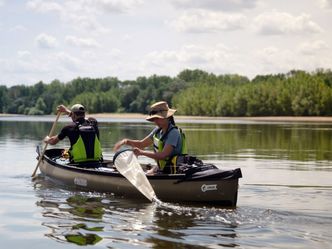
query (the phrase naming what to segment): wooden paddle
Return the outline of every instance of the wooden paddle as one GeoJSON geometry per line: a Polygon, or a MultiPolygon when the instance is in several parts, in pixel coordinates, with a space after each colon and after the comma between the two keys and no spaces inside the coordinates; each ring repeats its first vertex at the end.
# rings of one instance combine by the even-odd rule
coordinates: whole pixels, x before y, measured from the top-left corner
{"type": "MultiPolygon", "coordinates": [[[[48,143],[45,143],[45,145],[42,152],[39,156],[39,159],[34,171],[31,176],[31,177],[35,177],[35,176],[40,164],[46,150],[48,145],[48,143]]],[[[53,135],[56,125],[61,114],[61,112],[57,112],[57,115],[55,120],[50,131],[48,136],[51,137],[53,135]]]]}
{"type": "Polygon", "coordinates": [[[113,158],[113,162],[118,171],[130,182],[147,198],[151,201],[161,202],[157,198],[155,193],[153,189],[142,168],[132,150],[127,149],[125,150],[119,151],[115,154],[113,158]]]}

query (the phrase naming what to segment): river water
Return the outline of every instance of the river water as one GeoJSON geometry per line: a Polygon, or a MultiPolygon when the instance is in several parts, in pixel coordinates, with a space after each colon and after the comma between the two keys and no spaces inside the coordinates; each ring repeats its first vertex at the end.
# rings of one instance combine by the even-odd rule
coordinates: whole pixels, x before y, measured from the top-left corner
{"type": "MultiPolygon", "coordinates": [[[[236,120],[222,120],[208,121],[186,120],[178,124],[186,133],[189,152],[224,169],[242,168],[243,176],[240,181],[238,204],[236,209],[175,204],[158,204],[128,199],[113,195],[93,192],[88,193],[55,184],[40,176],[35,180],[31,181],[31,175],[37,163],[35,148],[50,130],[54,117],[0,117],[0,148],[1,152],[0,201],[0,234],[1,248],[30,249],[81,248],[82,246],[90,248],[264,248],[332,248],[332,123],[256,122],[236,120]]],[[[111,149],[116,141],[123,137],[142,138],[152,129],[151,124],[133,119],[106,119],[99,119],[104,156],[111,158],[113,154],[111,149]]],[[[63,116],[57,126],[57,132],[69,119],[63,116]]],[[[56,146],[61,147],[68,146],[68,142],[64,141],[56,146]]],[[[150,160],[138,158],[144,163],[150,160]]]]}

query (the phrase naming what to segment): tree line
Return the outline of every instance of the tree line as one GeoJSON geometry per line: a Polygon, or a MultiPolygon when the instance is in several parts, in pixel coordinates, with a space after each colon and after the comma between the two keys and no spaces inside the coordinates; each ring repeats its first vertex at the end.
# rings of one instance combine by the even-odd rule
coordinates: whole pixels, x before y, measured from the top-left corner
{"type": "Polygon", "coordinates": [[[186,69],[174,77],[153,75],[149,77],[139,77],[135,80],[121,81],[115,77],[97,78],[77,78],[65,83],[58,80],[54,80],[48,84],[39,82],[31,86],[23,85],[17,85],[10,87],[0,85],[0,112],[5,113],[33,115],[42,115],[54,113],[59,104],[71,105],[77,103],[85,105],[90,113],[116,112],[137,113],[146,113],[149,105],[154,102],[164,100],[177,109],[179,114],[188,115],[215,116],[309,116],[332,115],[332,72],[328,69],[318,69],[312,73],[300,70],[294,70],[284,74],[258,75],[251,80],[244,76],[233,74],[217,75],[197,69],[191,70],[186,69]]]}

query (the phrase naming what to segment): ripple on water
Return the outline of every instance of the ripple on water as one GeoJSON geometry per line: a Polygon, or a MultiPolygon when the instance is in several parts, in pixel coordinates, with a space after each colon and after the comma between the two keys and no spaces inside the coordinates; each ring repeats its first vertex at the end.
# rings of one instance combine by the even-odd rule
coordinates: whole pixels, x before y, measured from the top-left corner
{"type": "Polygon", "coordinates": [[[42,234],[53,241],[70,244],[95,245],[102,248],[112,247],[121,248],[128,247],[149,248],[153,246],[160,248],[180,247],[203,248],[234,247],[240,246],[247,248],[261,247],[266,248],[313,248],[331,242],[330,226],[332,222],[331,217],[324,212],[319,213],[308,210],[285,209],[285,205],[277,206],[278,201],[298,197],[297,201],[305,203],[300,197],[304,195],[321,195],[328,199],[328,192],[319,188],[300,188],[284,186],[244,185],[241,190],[241,202],[237,209],[229,209],[166,203],[159,204],[121,198],[108,194],[82,192],[56,185],[42,178],[31,183],[30,177],[23,177],[15,176],[3,182],[6,186],[10,186],[6,192],[1,192],[0,196],[3,205],[0,209],[3,224],[2,229],[6,231],[7,236],[17,237],[29,239],[38,237],[42,234]],[[258,200],[258,196],[262,196],[260,205],[249,204],[246,199],[258,200]],[[26,186],[30,184],[34,190],[26,191],[26,186]],[[30,202],[34,198],[36,202],[30,202]]]}

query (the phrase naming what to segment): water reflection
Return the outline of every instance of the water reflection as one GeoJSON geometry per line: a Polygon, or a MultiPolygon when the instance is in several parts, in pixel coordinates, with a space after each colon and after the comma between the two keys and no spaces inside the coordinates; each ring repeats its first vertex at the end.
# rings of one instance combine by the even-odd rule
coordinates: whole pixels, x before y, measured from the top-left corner
{"type": "Polygon", "coordinates": [[[50,232],[44,235],[59,242],[67,242],[74,243],[78,245],[91,245],[96,244],[102,240],[102,238],[98,233],[104,231],[104,226],[99,224],[103,221],[104,210],[108,206],[103,203],[103,197],[98,195],[97,196],[87,193],[81,193],[69,192],[64,189],[59,189],[51,183],[40,178],[35,181],[34,185],[37,195],[41,199],[35,203],[37,206],[42,208],[42,214],[47,220],[41,224],[49,228],[50,232]]]}
{"type": "MultiPolygon", "coordinates": [[[[36,205],[45,209],[43,216],[49,218],[51,217],[56,218],[54,217],[60,218],[63,214],[65,218],[66,211],[70,213],[74,216],[84,217],[84,220],[91,218],[102,218],[103,211],[103,207],[99,206],[100,202],[96,201],[94,197],[84,197],[81,195],[77,195],[67,199],[66,201],[69,206],[75,203],[72,208],[67,209],[58,204],[54,202],[46,201],[42,200],[37,202],[36,205]],[[72,199],[80,199],[78,207],[75,200],[72,199]]],[[[66,224],[60,223],[43,223],[43,225],[50,228],[52,232],[45,235],[58,241],[64,241],[64,237],[68,242],[74,243],[80,245],[84,245],[95,244],[101,241],[103,239],[96,233],[91,232],[98,232],[103,231],[104,226],[89,226],[85,222],[81,223],[66,224]]],[[[67,217],[71,219],[73,217],[67,217]]]]}
{"type": "Polygon", "coordinates": [[[156,203],[150,203],[133,201],[99,193],[78,192],[57,186],[44,179],[40,178],[33,184],[38,198],[36,205],[41,208],[41,212],[45,220],[42,225],[48,228],[47,237],[60,242],[72,243],[83,245],[103,244],[111,248],[132,245],[147,248],[188,248],[206,248],[210,245],[222,245],[235,248],[236,231],[237,223],[235,210],[219,209],[200,207],[181,206],[167,203],[158,206],[156,203]]]}
{"type": "Polygon", "coordinates": [[[157,230],[148,241],[152,242],[154,244],[154,248],[168,248],[167,245],[173,245],[173,248],[187,248],[189,244],[191,248],[205,248],[209,247],[213,248],[217,246],[235,247],[237,246],[236,239],[237,236],[235,228],[237,227],[236,222],[231,222],[236,212],[235,210],[216,209],[206,208],[183,207],[172,205],[168,207],[159,207],[155,213],[155,223],[157,226],[157,230]],[[228,217],[228,212],[231,214],[232,218],[228,217]]]}

